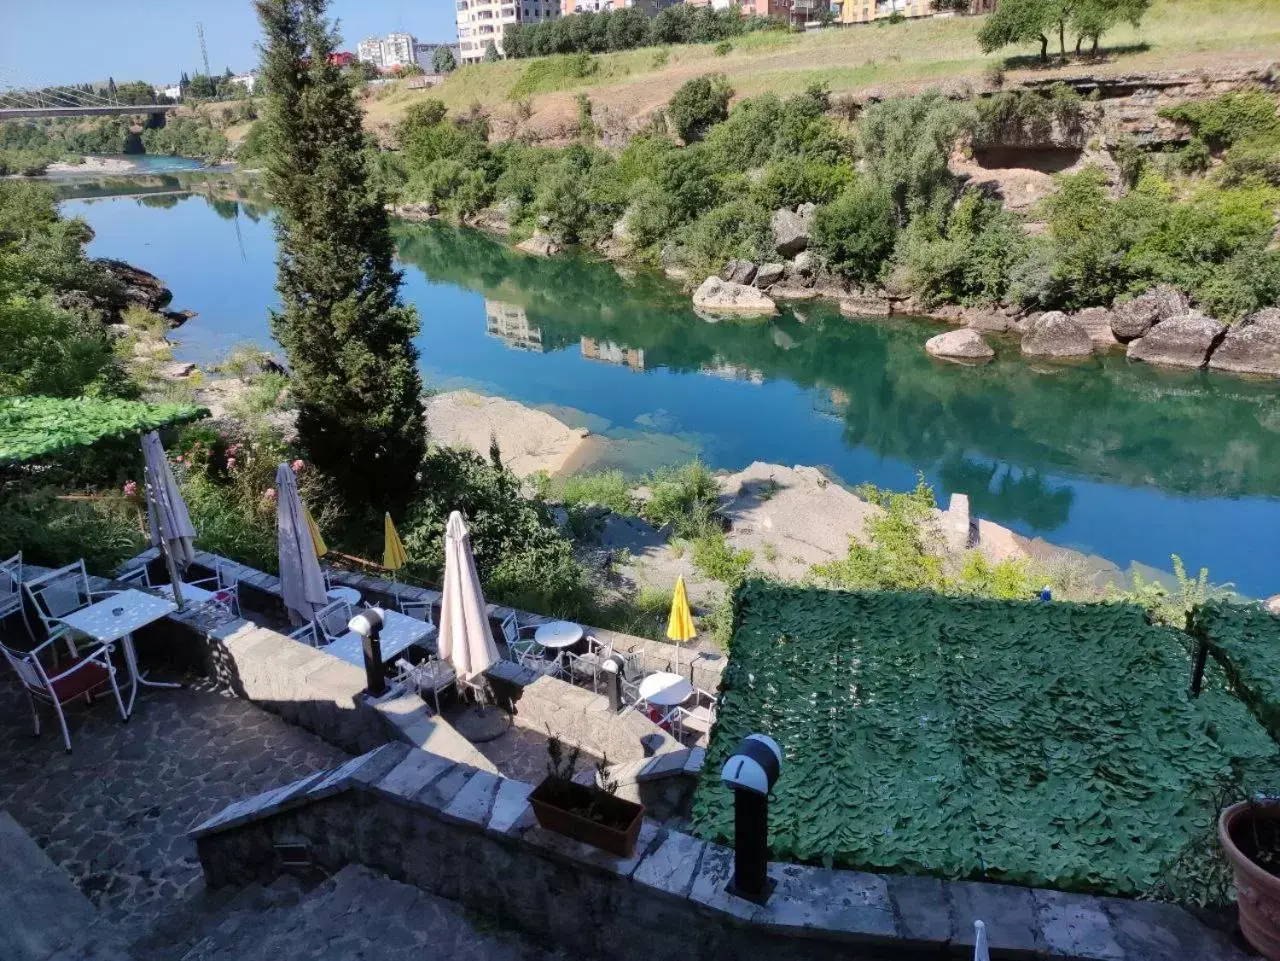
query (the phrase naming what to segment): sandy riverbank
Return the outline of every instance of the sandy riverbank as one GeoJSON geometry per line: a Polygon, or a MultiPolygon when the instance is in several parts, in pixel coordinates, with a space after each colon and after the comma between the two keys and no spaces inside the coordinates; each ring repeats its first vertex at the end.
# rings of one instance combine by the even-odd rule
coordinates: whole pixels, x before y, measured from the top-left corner
{"type": "Polygon", "coordinates": [[[49,165],[46,172],[51,175],[79,174],[83,175],[94,174],[120,174],[132,172],[137,168],[131,160],[116,158],[86,157],[82,163],[55,162],[49,165]]]}
{"type": "Polygon", "coordinates": [[[467,447],[487,456],[492,438],[496,438],[505,464],[519,476],[524,477],[544,471],[553,476],[564,473],[569,465],[580,463],[579,452],[590,433],[585,429],[569,427],[547,413],[505,398],[483,395],[467,389],[434,394],[426,403],[427,422],[431,438],[435,443],[453,447],[467,447]]]}

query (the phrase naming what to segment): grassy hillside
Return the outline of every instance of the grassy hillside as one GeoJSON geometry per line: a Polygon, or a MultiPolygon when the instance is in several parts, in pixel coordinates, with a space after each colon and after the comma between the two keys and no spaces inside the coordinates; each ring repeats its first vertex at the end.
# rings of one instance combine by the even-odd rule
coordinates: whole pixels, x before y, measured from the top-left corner
{"type": "MultiPolygon", "coordinates": [[[[956,17],[890,25],[886,23],[799,34],[754,34],[734,41],[731,53],[717,57],[711,44],[644,49],[594,57],[589,75],[580,77],[566,57],[465,66],[432,91],[385,88],[364,101],[372,129],[395,122],[410,103],[428,97],[440,98],[453,110],[480,104],[494,117],[496,135],[554,136],[577,117],[576,95],[584,92],[591,98],[597,120],[609,128],[623,129],[668,100],[678,86],[691,77],[713,71],[726,73],[740,98],[769,90],[782,94],[797,92],[816,80],[827,83],[833,93],[863,93],[932,86],[981,88],[989,66],[1008,62],[1008,81],[1081,71],[1080,64],[1046,70],[1026,65],[1037,45],[983,56],[974,38],[982,18],[956,17]]],[[[1112,74],[1141,70],[1214,68],[1233,63],[1260,63],[1280,57],[1280,4],[1274,0],[1157,0],[1140,29],[1122,28],[1105,37],[1104,59],[1086,69],[1112,74]]]]}

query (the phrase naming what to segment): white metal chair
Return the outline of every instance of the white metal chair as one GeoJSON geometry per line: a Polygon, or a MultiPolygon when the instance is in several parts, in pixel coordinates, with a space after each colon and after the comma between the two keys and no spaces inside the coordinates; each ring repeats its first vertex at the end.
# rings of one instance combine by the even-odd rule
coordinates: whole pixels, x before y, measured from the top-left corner
{"type": "Polygon", "coordinates": [[[348,625],[354,614],[351,605],[345,601],[337,600],[328,604],[316,612],[313,622],[324,644],[332,643],[350,633],[348,625]]]}
{"type": "Polygon", "coordinates": [[[70,663],[50,676],[39,658],[40,653],[56,644],[59,638],[51,638],[30,651],[26,652],[15,651],[0,643],[0,650],[19,677],[28,696],[33,716],[35,735],[40,733],[39,703],[52,704],[57,715],[67,753],[71,751],[71,741],[62,705],[81,697],[91,700],[92,695],[109,685],[112,690],[122,719],[127,721],[128,717],[116,679],[116,672],[110,658],[112,644],[100,645],[84,656],[76,655],[70,663]]]}
{"type": "Polygon", "coordinates": [[[434,613],[434,602],[422,600],[407,600],[401,597],[398,602],[398,606],[400,613],[435,626],[434,613]]]}
{"type": "Polygon", "coordinates": [[[604,661],[612,652],[611,646],[602,644],[593,635],[586,635],[587,652],[580,654],[565,650],[565,668],[571,680],[577,681],[590,679],[592,690],[597,688],[600,670],[604,661]]]}
{"type": "Polygon", "coordinates": [[[22,553],[21,552],[0,563],[0,620],[4,620],[16,613],[22,616],[23,623],[29,637],[34,641],[35,638],[25,612],[22,596],[23,564],[22,553]]]}
{"type": "Polygon", "coordinates": [[[144,587],[151,588],[151,584],[149,572],[145,565],[141,565],[125,573],[119,575],[114,578],[117,583],[128,584],[137,587],[144,587]]]}
{"type": "Polygon", "coordinates": [[[211,593],[212,597],[205,603],[204,607],[213,607],[229,616],[241,617],[238,593],[238,581],[232,573],[232,567],[220,559],[215,564],[215,576],[190,582],[191,586],[201,588],[211,593]]]}
{"type": "Polygon", "coordinates": [[[544,650],[533,638],[532,634],[536,628],[526,629],[525,636],[521,635],[516,614],[513,612],[505,617],[500,623],[502,638],[506,645],[510,660],[524,667],[534,667],[541,670],[543,664],[547,663],[543,657],[544,650]]]}
{"type": "Polygon", "coordinates": [[[305,625],[295,630],[288,635],[292,639],[297,640],[316,648],[321,646],[315,623],[309,622],[305,625]]]}
{"type": "Polygon", "coordinates": [[[24,580],[23,588],[45,631],[47,640],[66,639],[73,656],[78,656],[78,650],[73,639],[73,632],[63,619],[66,615],[89,605],[100,599],[119,593],[115,590],[91,591],[83,559],[73,563],[35,578],[24,580]]]}
{"type": "Polygon", "coordinates": [[[414,666],[402,658],[396,661],[397,673],[392,682],[410,688],[421,694],[431,694],[436,714],[440,714],[440,693],[457,683],[456,671],[446,662],[435,657],[414,666]]]}
{"type": "Polygon", "coordinates": [[[700,736],[708,736],[715,722],[718,699],[707,691],[695,687],[692,698],[687,702],[690,706],[681,705],[676,708],[674,720],[678,739],[682,738],[686,733],[691,731],[700,736]]]}

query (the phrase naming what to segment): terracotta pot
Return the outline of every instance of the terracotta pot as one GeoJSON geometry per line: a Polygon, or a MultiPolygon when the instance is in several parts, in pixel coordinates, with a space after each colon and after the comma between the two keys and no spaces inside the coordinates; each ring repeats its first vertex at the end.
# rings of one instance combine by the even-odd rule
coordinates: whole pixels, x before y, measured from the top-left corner
{"type": "Polygon", "coordinates": [[[549,776],[535,788],[529,798],[537,823],[544,828],[596,847],[619,857],[632,857],[645,810],[643,805],[607,795],[571,781],[549,776]],[[590,819],[577,812],[592,804],[598,809],[599,820],[590,819]]]}
{"type": "Polygon", "coordinates": [[[1280,878],[1256,864],[1246,852],[1252,849],[1249,827],[1254,818],[1280,822],[1280,805],[1242,802],[1225,809],[1221,814],[1218,831],[1219,840],[1233,865],[1240,927],[1248,942],[1269,961],[1280,961],[1280,878]]]}

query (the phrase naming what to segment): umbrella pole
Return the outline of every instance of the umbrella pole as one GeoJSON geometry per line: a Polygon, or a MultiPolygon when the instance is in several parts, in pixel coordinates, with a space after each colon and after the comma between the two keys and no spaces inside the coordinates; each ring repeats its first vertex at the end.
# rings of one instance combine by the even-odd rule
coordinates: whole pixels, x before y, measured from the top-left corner
{"type": "Polygon", "coordinates": [[[166,561],[166,566],[170,576],[173,598],[179,610],[185,610],[185,603],[181,591],[181,584],[171,552],[162,537],[161,549],[166,561]]]}

